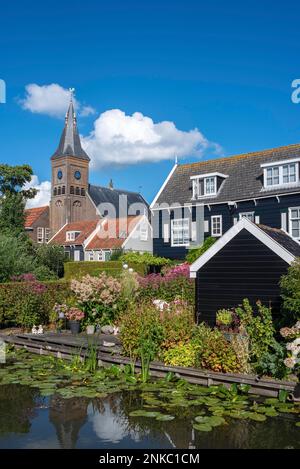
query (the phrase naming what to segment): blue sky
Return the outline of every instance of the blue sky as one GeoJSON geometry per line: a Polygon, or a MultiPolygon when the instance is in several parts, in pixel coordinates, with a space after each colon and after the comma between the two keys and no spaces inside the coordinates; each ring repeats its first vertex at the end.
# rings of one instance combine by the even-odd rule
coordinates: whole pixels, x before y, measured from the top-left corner
{"type": "Polygon", "coordinates": [[[40,182],[50,179],[49,158],[57,147],[63,124],[61,113],[54,117],[46,106],[40,111],[25,87],[33,83],[43,88],[56,83],[63,89],[75,86],[77,100],[84,106],[93,107],[94,113],[78,117],[79,129],[91,151],[95,162],[90,182],[106,185],[112,176],[116,187],[141,191],[150,202],[173,165],[175,153],[179,154],[182,163],[300,142],[300,106],[291,102],[292,81],[300,77],[299,57],[300,53],[299,3],[295,1],[229,1],[155,0],[143,1],[125,0],[45,1],[2,2],[0,18],[0,77],[7,83],[7,103],[0,106],[0,161],[12,164],[30,163],[40,182]],[[99,124],[96,136],[92,133],[95,120],[99,124]],[[110,137],[103,144],[106,128],[110,137]],[[165,121],[170,122],[166,127],[159,124],[165,121]]]}

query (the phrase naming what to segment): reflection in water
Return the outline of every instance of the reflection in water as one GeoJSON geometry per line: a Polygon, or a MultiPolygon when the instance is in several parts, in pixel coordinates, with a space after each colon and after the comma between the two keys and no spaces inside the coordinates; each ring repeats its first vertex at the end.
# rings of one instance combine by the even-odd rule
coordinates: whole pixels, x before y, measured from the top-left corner
{"type": "Polygon", "coordinates": [[[38,390],[18,385],[0,386],[0,447],[21,448],[25,447],[96,448],[234,448],[300,448],[299,430],[295,425],[295,416],[286,415],[275,418],[268,418],[266,422],[260,423],[247,420],[231,420],[229,424],[215,428],[209,433],[203,433],[192,430],[193,420],[199,409],[179,408],[174,409],[175,420],[164,422],[149,418],[129,417],[131,410],[143,407],[140,392],[127,392],[112,394],[105,398],[97,399],[80,398],[64,399],[57,395],[47,398],[40,398],[38,390]]]}

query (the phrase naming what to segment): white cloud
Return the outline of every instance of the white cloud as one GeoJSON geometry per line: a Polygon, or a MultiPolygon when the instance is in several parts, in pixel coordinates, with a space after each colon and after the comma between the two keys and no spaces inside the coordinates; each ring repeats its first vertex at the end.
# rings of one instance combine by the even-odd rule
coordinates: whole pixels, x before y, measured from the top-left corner
{"type": "Polygon", "coordinates": [[[84,148],[92,159],[92,168],[96,169],[102,166],[116,164],[122,165],[127,164],[134,164],[146,162],[158,162],[164,160],[171,160],[176,158],[191,156],[201,157],[206,150],[210,149],[214,152],[219,152],[220,148],[218,145],[208,141],[202,133],[196,128],[189,131],[182,131],[176,128],[175,124],[170,121],[165,121],[156,123],[149,117],[143,115],[142,113],[136,112],[132,115],[127,115],[122,111],[118,109],[112,109],[101,114],[94,122],[94,128],[90,135],[82,138],[82,143],[84,148]]]}
{"type": "Polygon", "coordinates": [[[36,197],[27,201],[26,208],[31,208],[44,206],[49,204],[50,199],[51,195],[51,185],[50,181],[44,181],[40,183],[38,177],[39,176],[33,175],[30,183],[27,183],[24,187],[24,189],[34,188],[38,190],[36,197]]]}
{"type": "MultiPolygon", "coordinates": [[[[54,117],[62,117],[65,115],[70,99],[70,91],[57,84],[43,85],[41,86],[34,84],[28,84],[25,88],[26,92],[24,98],[19,100],[20,105],[25,109],[33,113],[44,114],[54,117]]],[[[74,97],[74,105],[79,114],[83,116],[87,116],[95,113],[95,110],[90,106],[83,105],[74,97]]]]}

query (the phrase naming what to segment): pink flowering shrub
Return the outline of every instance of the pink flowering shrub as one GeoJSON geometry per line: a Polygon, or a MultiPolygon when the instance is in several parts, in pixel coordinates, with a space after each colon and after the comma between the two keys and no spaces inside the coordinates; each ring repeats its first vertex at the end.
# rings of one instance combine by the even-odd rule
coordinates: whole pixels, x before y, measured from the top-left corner
{"type": "Polygon", "coordinates": [[[84,312],[79,309],[75,307],[70,307],[66,313],[66,317],[68,320],[75,321],[81,321],[83,318],[84,320],[84,312]]]}
{"type": "Polygon", "coordinates": [[[121,297],[122,289],[120,281],[113,277],[109,277],[105,272],[96,277],[92,277],[88,275],[79,280],[71,280],[71,289],[75,296],[78,306],[86,313],[86,324],[108,324],[113,321],[118,309],[118,301],[121,297]]]}
{"type": "Polygon", "coordinates": [[[293,370],[294,372],[299,373],[300,369],[300,320],[292,327],[285,327],[280,330],[280,333],[283,338],[289,341],[286,346],[287,353],[287,357],[284,361],[285,366],[291,371],[293,370]]]}
{"type": "Polygon", "coordinates": [[[12,282],[34,282],[37,280],[35,275],[32,273],[27,273],[16,276],[12,276],[11,279],[12,282]]]}
{"type": "Polygon", "coordinates": [[[194,290],[194,280],[189,278],[189,265],[185,263],[173,267],[169,267],[164,270],[162,274],[151,274],[145,277],[139,277],[138,280],[140,285],[139,296],[140,300],[147,300],[152,301],[158,298],[165,301],[170,302],[177,298],[181,298],[182,300],[187,301],[190,305],[194,304],[195,291],[194,290]]]}

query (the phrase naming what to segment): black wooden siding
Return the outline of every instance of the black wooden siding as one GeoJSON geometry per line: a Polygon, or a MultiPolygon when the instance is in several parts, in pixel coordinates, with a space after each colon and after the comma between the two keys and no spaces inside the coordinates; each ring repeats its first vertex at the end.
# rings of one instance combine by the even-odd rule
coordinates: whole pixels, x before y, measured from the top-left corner
{"type": "Polygon", "coordinates": [[[197,272],[196,285],[196,310],[198,322],[204,321],[211,325],[215,325],[216,313],[221,308],[231,308],[241,304],[244,298],[248,298],[253,307],[259,299],[265,305],[271,305],[274,316],[279,313],[280,305],[280,294],[279,281],[281,276],[287,272],[288,264],[250,233],[244,229],[226,245],[197,272]]]}
{"type": "MultiPolygon", "coordinates": [[[[257,199],[256,204],[252,201],[238,202],[236,207],[229,208],[228,204],[216,204],[209,207],[205,206],[204,211],[204,219],[209,222],[209,232],[204,233],[204,238],[211,236],[211,217],[215,215],[222,215],[222,222],[223,234],[234,225],[234,218],[239,219],[239,214],[245,212],[254,212],[257,217],[259,215],[260,223],[275,228],[281,228],[281,212],[288,213],[288,208],[293,207],[300,206],[300,193],[293,195],[287,195],[280,197],[279,202],[275,196],[262,199],[257,199]]],[[[155,212],[155,216],[159,216],[159,238],[153,239],[153,246],[154,254],[175,259],[184,259],[188,251],[186,247],[171,247],[171,239],[165,244],[162,233],[162,217],[161,212],[155,212]]],[[[196,214],[195,207],[193,207],[192,214],[192,221],[196,221],[196,214]]]]}

